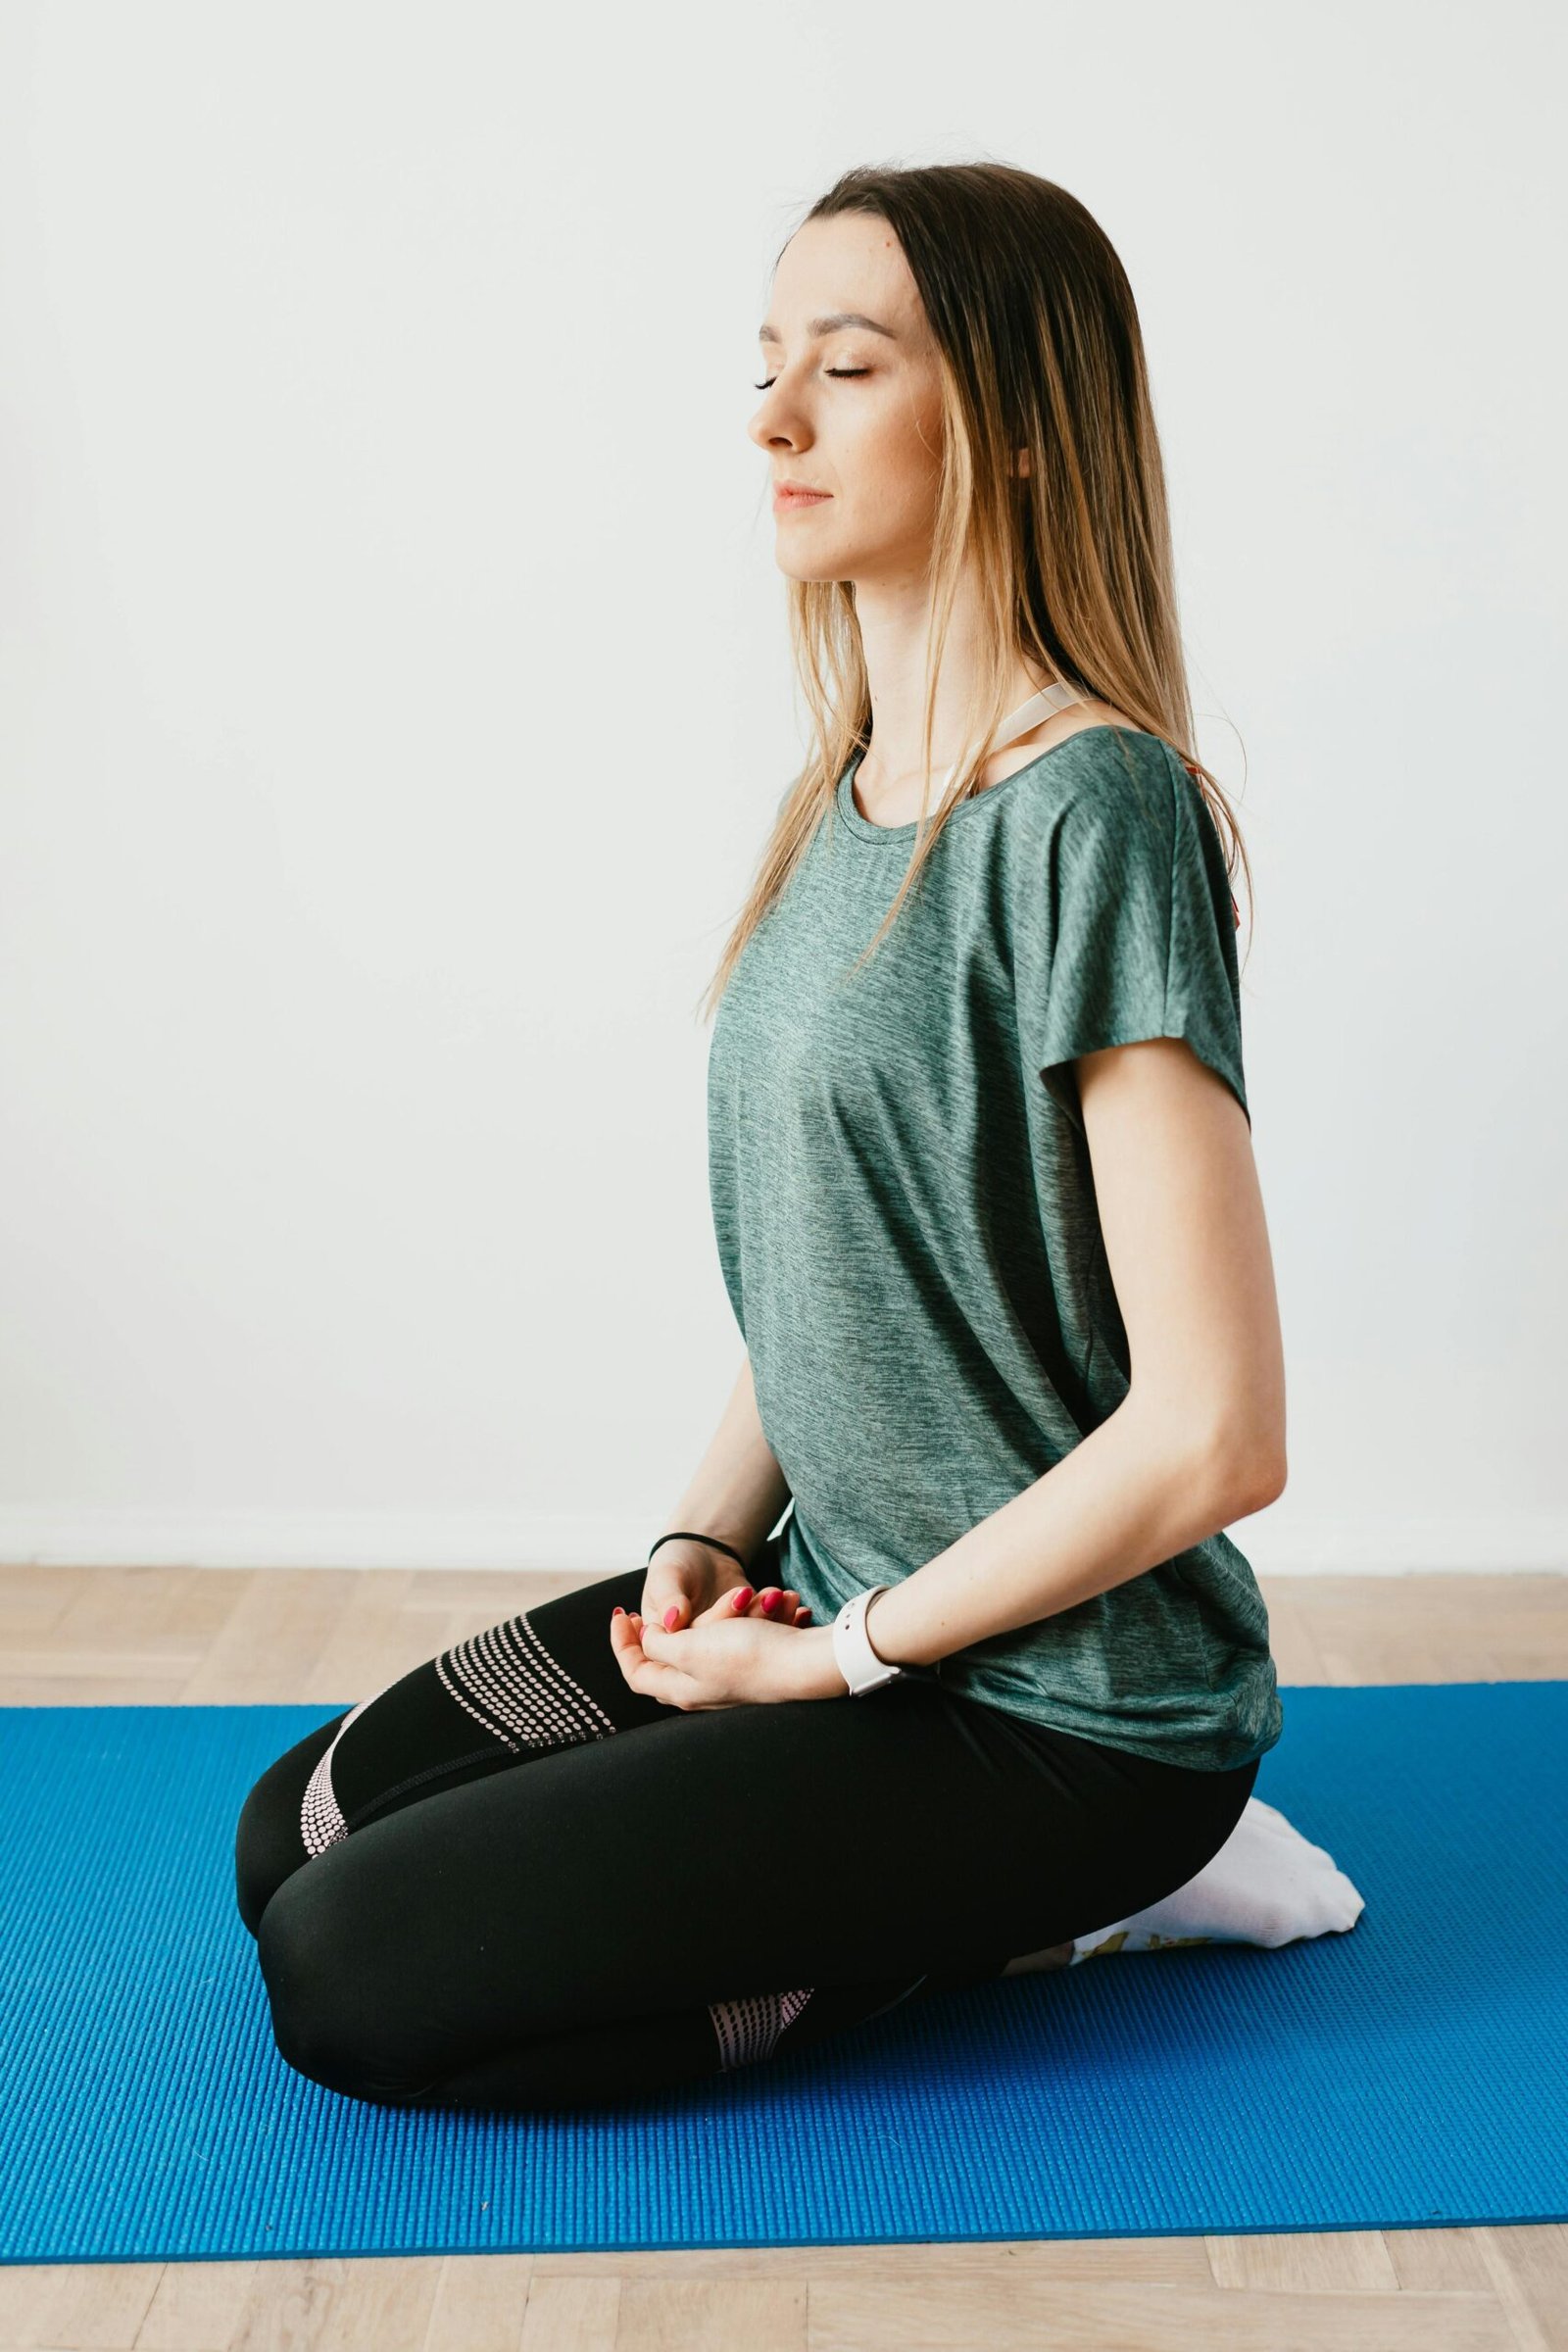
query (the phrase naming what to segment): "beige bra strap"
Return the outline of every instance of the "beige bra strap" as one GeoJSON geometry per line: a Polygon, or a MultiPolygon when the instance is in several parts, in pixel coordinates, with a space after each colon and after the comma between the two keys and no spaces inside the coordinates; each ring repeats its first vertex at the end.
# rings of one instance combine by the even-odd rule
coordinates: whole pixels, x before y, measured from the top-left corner
{"type": "Polygon", "coordinates": [[[1078,690],[1061,680],[1039,692],[1005,717],[988,747],[988,754],[1001,749],[1042,722],[1047,715],[1087,700],[1078,690]]]}
{"type": "MultiPolygon", "coordinates": [[[[1038,692],[1004,718],[987,748],[987,758],[1042,722],[1050,714],[1088,700],[1079,690],[1063,681],[1058,681],[1038,692]]],[[[944,774],[938,796],[939,801],[951,783],[956,768],[951,766],[944,774]]]]}
{"type": "MultiPolygon", "coordinates": [[[[1049,715],[1077,704],[1084,704],[1088,699],[1076,688],[1063,681],[1057,681],[1037,693],[1004,717],[987,748],[986,758],[1041,723],[1049,715]]],[[[956,768],[951,766],[944,774],[938,796],[939,801],[951,783],[956,768]]]]}

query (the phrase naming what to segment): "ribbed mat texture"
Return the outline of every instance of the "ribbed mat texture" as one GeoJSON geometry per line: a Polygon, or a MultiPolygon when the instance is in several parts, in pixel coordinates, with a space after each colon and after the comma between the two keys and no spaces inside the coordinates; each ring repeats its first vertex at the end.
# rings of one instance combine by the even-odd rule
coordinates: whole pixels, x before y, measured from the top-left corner
{"type": "Polygon", "coordinates": [[[928,1996],[807,2049],[617,2110],[509,2119],[379,2108],[329,2092],[291,2072],[275,2052],[253,1944],[233,1907],[232,1832],[245,1792],[277,1754],[340,1706],[43,1707],[0,1710],[5,1847],[0,1862],[0,2260],[24,2262],[721,2247],[1539,2223],[1568,2216],[1568,1682],[1287,1690],[1285,1738],[1264,1759],[1255,1790],[1336,1858],[1367,1899],[1354,1930],[1271,1951],[1239,1944],[1123,1955],[928,1996]]]}

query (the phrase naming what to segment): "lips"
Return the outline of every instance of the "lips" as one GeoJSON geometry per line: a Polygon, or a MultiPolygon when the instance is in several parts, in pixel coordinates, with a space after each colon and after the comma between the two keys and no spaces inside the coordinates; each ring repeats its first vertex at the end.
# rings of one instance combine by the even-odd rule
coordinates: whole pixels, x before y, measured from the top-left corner
{"type": "Polygon", "coordinates": [[[786,485],[775,485],[774,501],[775,507],[791,507],[812,505],[823,502],[830,494],[813,491],[801,487],[786,485]]]}

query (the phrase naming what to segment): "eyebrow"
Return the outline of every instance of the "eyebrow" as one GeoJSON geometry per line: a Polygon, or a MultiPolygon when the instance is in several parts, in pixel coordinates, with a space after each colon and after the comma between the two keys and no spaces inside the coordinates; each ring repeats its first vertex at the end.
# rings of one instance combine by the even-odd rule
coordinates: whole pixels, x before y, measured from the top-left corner
{"type": "MultiPolygon", "coordinates": [[[[818,338],[845,327],[860,327],[880,334],[892,340],[899,339],[896,331],[860,313],[841,312],[813,318],[808,322],[808,335],[818,338]]],[[[782,339],[771,324],[764,321],[759,331],[759,341],[781,344],[782,339]]]]}

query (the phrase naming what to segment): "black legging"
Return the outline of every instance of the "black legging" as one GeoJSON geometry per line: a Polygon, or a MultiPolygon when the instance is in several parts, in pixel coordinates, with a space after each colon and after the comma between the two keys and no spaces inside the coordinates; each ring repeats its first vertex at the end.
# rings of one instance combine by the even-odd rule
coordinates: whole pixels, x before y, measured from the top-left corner
{"type": "MultiPolygon", "coordinates": [[[[237,1902],[257,1943],[277,2047],[290,2066],[331,2089],[376,2103],[503,2111],[583,2105],[638,2095],[809,2044],[909,1997],[1002,1974],[1007,1962],[1130,1916],[1184,1885],[1222,1846],[1243,1812],[1259,1767],[1201,1772],[1095,1743],[949,1691],[929,1668],[864,1695],[680,1711],[629,1689],[610,1647],[611,1609],[640,1606],[645,1568],[561,1594],[454,1646],[307,1736],[268,1769],[248,1795],[236,1831],[237,1902]]],[[[778,1578],[774,1548],[757,1582],[778,1578]]]]}

